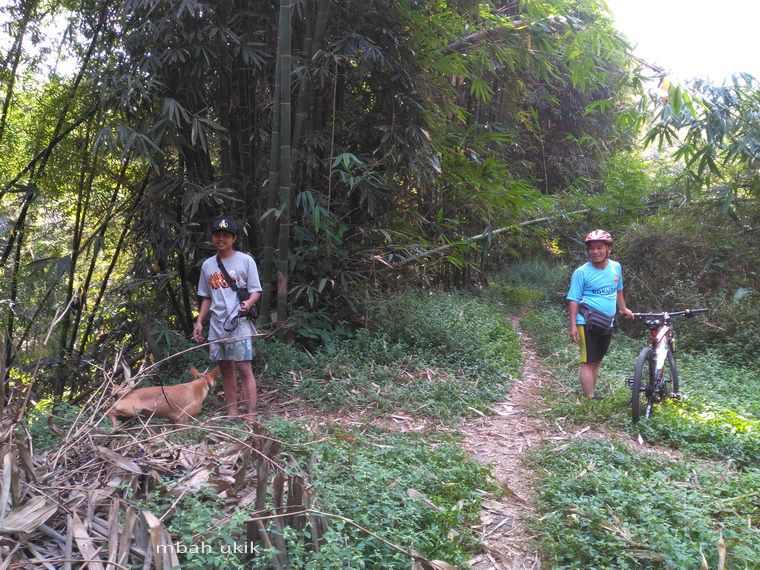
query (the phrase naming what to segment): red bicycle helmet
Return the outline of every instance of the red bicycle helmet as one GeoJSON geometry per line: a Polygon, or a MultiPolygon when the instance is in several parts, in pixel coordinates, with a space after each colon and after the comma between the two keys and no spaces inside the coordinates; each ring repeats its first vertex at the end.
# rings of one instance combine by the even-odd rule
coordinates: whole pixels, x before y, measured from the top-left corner
{"type": "Polygon", "coordinates": [[[596,229],[587,234],[584,241],[587,245],[591,242],[603,242],[609,245],[612,245],[613,239],[611,235],[607,231],[599,229],[596,229]]]}

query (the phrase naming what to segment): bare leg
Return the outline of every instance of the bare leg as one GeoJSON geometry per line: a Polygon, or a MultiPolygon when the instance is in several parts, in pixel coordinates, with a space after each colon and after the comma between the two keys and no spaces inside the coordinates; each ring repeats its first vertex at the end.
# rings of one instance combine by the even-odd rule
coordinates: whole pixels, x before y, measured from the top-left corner
{"type": "Polygon", "coordinates": [[[231,361],[219,361],[221,371],[224,394],[226,405],[227,415],[231,417],[237,417],[238,413],[238,405],[237,382],[235,372],[235,363],[231,361]]]}
{"type": "Polygon", "coordinates": [[[588,398],[594,397],[595,393],[595,387],[599,372],[601,361],[590,363],[581,363],[580,368],[580,380],[584,394],[588,398]]]}
{"type": "Polygon", "coordinates": [[[252,371],[251,361],[242,361],[236,363],[241,379],[241,383],[246,407],[246,413],[250,414],[254,413],[257,402],[257,387],[255,377],[252,371]]]}

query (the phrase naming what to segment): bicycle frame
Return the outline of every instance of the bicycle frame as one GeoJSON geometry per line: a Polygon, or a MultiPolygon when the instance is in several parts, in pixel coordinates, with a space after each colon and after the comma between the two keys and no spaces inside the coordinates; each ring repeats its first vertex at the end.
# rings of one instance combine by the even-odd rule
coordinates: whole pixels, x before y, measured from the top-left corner
{"type": "Polygon", "coordinates": [[[658,382],[661,381],[665,361],[667,357],[668,349],[674,352],[674,347],[673,343],[674,337],[674,330],[670,323],[670,319],[669,314],[665,313],[662,324],[658,325],[654,328],[650,328],[650,344],[655,353],[655,372],[658,382]]]}

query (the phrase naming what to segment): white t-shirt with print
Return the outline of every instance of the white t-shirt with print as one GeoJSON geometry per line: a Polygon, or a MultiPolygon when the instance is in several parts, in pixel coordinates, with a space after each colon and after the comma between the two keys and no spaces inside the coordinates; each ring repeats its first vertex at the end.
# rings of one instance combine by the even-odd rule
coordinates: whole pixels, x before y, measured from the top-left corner
{"type": "MultiPolygon", "coordinates": [[[[211,299],[210,311],[209,340],[214,340],[223,338],[248,337],[255,334],[253,326],[248,318],[239,318],[237,328],[229,332],[224,330],[224,324],[228,317],[239,313],[240,303],[236,292],[230,288],[217,264],[217,255],[209,258],[203,263],[197,292],[199,296],[211,299]]],[[[235,250],[234,255],[221,260],[230,277],[234,280],[237,287],[242,290],[247,290],[249,294],[262,291],[256,263],[250,255],[235,250]]]]}

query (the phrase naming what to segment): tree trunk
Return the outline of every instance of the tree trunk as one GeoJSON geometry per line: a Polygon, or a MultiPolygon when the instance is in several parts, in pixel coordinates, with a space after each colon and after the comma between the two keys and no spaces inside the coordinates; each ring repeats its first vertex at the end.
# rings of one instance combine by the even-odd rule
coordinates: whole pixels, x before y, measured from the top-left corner
{"type": "Polygon", "coordinates": [[[291,162],[290,158],[291,142],[291,26],[292,0],[282,0],[280,10],[280,34],[281,44],[279,49],[281,86],[280,95],[281,128],[280,143],[280,208],[281,212],[279,230],[278,253],[277,292],[277,314],[278,322],[282,324],[286,321],[288,313],[287,306],[289,271],[288,272],[291,210],[291,162]]]}
{"type": "MultiPolygon", "coordinates": [[[[87,306],[86,299],[95,270],[97,266],[98,250],[93,245],[93,251],[86,277],[82,286],[82,297],[76,311],[68,348],[68,354],[73,353],[78,335],[81,319],[87,306]]],[[[117,204],[119,193],[124,184],[126,176],[127,170],[131,162],[131,154],[124,162],[121,168],[118,180],[110,199],[103,221],[100,227],[97,231],[97,238],[105,241],[105,235],[110,221],[113,217],[115,208],[117,204]]]]}
{"type": "MultiPolygon", "coordinates": [[[[65,360],[70,355],[68,339],[74,308],[72,304],[81,244],[90,202],[93,181],[97,164],[97,148],[94,161],[90,162],[89,153],[84,150],[80,174],[78,197],[72,236],[66,294],[63,305],[66,312],[62,317],[59,345],[59,355],[62,365],[65,366],[65,360]]],[[[85,142],[85,149],[89,148],[92,124],[88,122],[84,138],[85,142]]],[[[81,291],[77,310],[81,311],[83,291],[81,291]]]]}
{"type": "Polygon", "coordinates": [[[124,224],[121,234],[117,243],[110,263],[103,280],[100,285],[100,289],[97,297],[91,308],[86,327],[80,338],[78,355],[83,355],[87,346],[94,324],[95,317],[105,294],[110,278],[116,266],[119,257],[123,249],[123,246],[130,227],[134,219],[133,214],[137,210],[150,179],[150,175],[146,175],[130,210],[125,217],[124,224]]]}
{"type": "MultiPolygon", "coordinates": [[[[304,76],[300,84],[299,93],[295,113],[293,131],[293,147],[291,153],[292,164],[297,164],[298,154],[308,117],[308,109],[312,101],[313,83],[311,79],[311,62],[315,53],[321,49],[326,32],[330,0],[319,0],[314,22],[312,35],[304,45],[304,76]]],[[[293,171],[298,172],[297,168],[293,171]]]]}
{"type": "Polygon", "coordinates": [[[276,237],[276,220],[275,212],[280,171],[280,94],[281,90],[280,65],[281,65],[279,57],[276,62],[273,99],[274,107],[272,113],[272,117],[270,170],[267,191],[265,214],[265,229],[261,265],[262,278],[261,282],[263,291],[261,301],[260,321],[262,325],[270,322],[270,314],[272,306],[272,291],[275,241],[276,237]]]}

